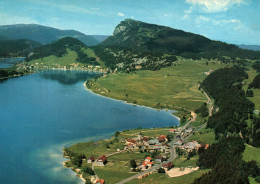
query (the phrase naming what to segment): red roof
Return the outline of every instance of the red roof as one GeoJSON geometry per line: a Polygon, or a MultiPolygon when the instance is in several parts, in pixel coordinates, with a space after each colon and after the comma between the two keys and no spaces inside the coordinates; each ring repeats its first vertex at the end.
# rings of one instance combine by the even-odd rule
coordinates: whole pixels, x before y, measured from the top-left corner
{"type": "Polygon", "coordinates": [[[147,166],[147,162],[143,161],[145,162],[142,162],[142,165],[147,166]]]}
{"type": "Polygon", "coordinates": [[[103,184],[105,183],[105,180],[103,179],[98,179],[96,182],[96,184],[100,184],[98,183],[103,184]]]}
{"type": "Polygon", "coordinates": [[[160,135],[162,136],[158,137],[158,141],[161,142],[165,141],[166,136],[160,135]]]}
{"type": "Polygon", "coordinates": [[[127,142],[136,143],[136,141],[132,139],[127,139],[127,142]]]}
{"type": "Polygon", "coordinates": [[[143,137],[143,140],[147,142],[148,140],[149,142],[149,137],[143,137]]]}
{"type": "Polygon", "coordinates": [[[102,160],[103,162],[107,161],[107,157],[103,155],[104,156],[99,157],[98,160],[102,160]]]}
{"type": "Polygon", "coordinates": [[[91,157],[87,159],[93,161],[95,160],[94,156],[91,156],[91,157]]]}
{"type": "Polygon", "coordinates": [[[164,163],[162,166],[162,167],[170,169],[169,168],[175,167],[173,166],[175,165],[171,162],[167,163],[164,163]]]}
{"type": "Polygon", "coordinates": [[[149,160],[153,159],[151,157],[146,157],[145,159],[149,160]]]}

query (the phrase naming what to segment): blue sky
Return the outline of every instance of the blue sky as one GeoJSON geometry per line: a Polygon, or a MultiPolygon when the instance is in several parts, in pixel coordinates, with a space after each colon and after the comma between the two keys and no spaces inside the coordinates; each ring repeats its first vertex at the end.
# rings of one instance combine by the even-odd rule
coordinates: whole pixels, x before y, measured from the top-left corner
{"type": "Polygon", "coordinates": [[[211,39],[223,41],[236,44],[256,44],[260,45],[260,0],[0,0],[0,25],[6,25],[24,23],[24,24],[35,23],[61,29],[74,29],[89,35],[111,35],[116,25],[121,21],[127,18],[132,18],[136,20],[163,25],[203,35],[211,39]]]}

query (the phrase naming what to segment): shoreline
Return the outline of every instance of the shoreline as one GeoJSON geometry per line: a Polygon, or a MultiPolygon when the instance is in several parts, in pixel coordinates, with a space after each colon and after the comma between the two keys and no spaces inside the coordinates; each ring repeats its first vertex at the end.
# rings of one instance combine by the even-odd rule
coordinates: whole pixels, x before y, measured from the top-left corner
{"type": "MultiPolygon", "coordinates": [[[[104,96],[100,94],[94,92],[90,89],[87,87],[86,82],[84,82],[83,85],[87,91],[91,92],[91,93],[99,96],[105,98],[121,102],[131,105],[136,106],[148,108],[155,110],[159,110],[160,111],[162,110],[166,112],[169,111],[173,111],[177,112],[176,110],[166,109],[157,109],[150,107],[142,105],[135,104],[127,102],[127,101],[116,99],[110,97],[104,96]]],[[[180,127],[180,118],[177,116],[171,113],[172,116],[178,119],[179,123],[178,127],[179,125],[180,127]]]]}

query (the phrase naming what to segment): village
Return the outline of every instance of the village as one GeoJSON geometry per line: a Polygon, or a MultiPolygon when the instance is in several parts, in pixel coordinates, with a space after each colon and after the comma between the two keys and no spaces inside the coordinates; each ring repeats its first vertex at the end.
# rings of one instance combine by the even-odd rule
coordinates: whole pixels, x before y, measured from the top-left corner
{"type": "MultiPolygon", "coordinates": [[[[124,170],[130,174],[130,178],[135,177],[139,179],[142,179],[154,173],[159,173],[167,175],[169,177],[179,177],[196,171],[200,168],[194,165],[183,167],[179,167],[174,164],[174,159],[179,158],[188,160],[195,155],[199,149],[208,149],[209,144],[198,143],[197,140],[187,141],[198,129],[196,129],[188,123],[183,127],[173,128],[164,128],[161,132],[160,129],[148,130],[142,130],[117,132],[117,133],[110,143],[115,140],[118,142],[110,145],[106,144],[106,148],[111,150],[110,154],[92,155],[85,155],[82,159],[82,164],[87,163],[89,168],[93,171],[92,175],[86,178],[87,175],[82,172],[82,169],[78,168],[76,170],[80,178],[84,180],[85,182],[101,184],[106,183],[112,183],[108,181],[99,174],[103,170],[107,168],[112,168],[121,162],[126,163],[124,169],[124,170]],[[116,156],[122,158],[125,154],[127,158],[125,161],[115,161],[116,156]],[[157,136],[149,135],[151,136],[145,134],[150,131],[156,133],[157,136]],[[129,155],[134,155],[132,158],[127,157],[129,155]],[[110,149],[114,146],[114,152],[110,149]]],[[[64,166],[73,168],[73,164],[69,163],[72,161],[65,161],[64,166]]],[[[69,154],[65,150],[64,155],[69,158],[69,154]]],[[[117,182],[119,183],[123,183],[127,182],[127,177],[125,181],[117,182]]],[[[192,118],[189,118],[190,122],[192,122],[192,118]]],[[[204,128],[201,125],[199,129],[204,128]]]]}

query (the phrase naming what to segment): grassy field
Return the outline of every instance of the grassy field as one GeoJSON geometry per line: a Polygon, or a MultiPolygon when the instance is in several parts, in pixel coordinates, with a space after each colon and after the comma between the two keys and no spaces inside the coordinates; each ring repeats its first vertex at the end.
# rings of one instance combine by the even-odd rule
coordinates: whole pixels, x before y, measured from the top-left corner
{"type": "Polygon", "coordinates": [[[141,180],[137,179],[131,181],[126,184],[162,184],[189,184],[193,182],[195,178],[199,178],[202,174],[207,172],[210,170],[201,170],[201,169],[199,170],[186,175],[174,178],[171,178],[167,176],[164,174],[158,174],[160,173],[153,174],[141,180]]]}
{"type": "Polygon", "coordinates": [[[204,128],[202,129],[194,134],[194,135],[189,138],[188,140],[191,141],[195,140],[199,142],[200,143],[208,144],[212,144],[217,142],[217,140],[215,140],[215,135],[213,130],[208,128],[209,129],[204,128]]]}
{"type": "Polygon", "coordinates": [[[180,60],[174,64],[176,65],[166,68],[164,68],[158,71],[139,71],[130,74],[124,73],[113,74],[100,78],[95,82],[91,82],[88,87],[90,87],[93,91],[102,95],[117,99],[124,100],[129,102],[152,107],[155,108],[166,108],[179,110],[183,108],[193,110],[201,106],[202,103],[207,101],[205,97],[198,89],[198,83],[203,80],[206,76],[204,73],[212,69],[214,70],[218,68],[229,66],[213,60],[209,61],[207,66],[206,63],[207,60],[194,61],[188,60],[180,60]]]}
{"type": "MultiPolygon", "coordinates": [[[[71,66],[71,64],[76,63],[78,63],[76,60],[78,56],[76,52],[69,49],[67,49],[68,54],[62,57],[57,57],[53,55],[46,57],[34,60],[28,62],[28,64],[34,64],[36,66],[43,66],[42,62],[43,64],[44,62],[44,66],[50,67],[54,67],[58,65],[63,66],[71,66]],[[37,62],[38,64],[38,65],[36,64],[37,62]]],[[[78,64],[81,65],[83,64],[78,64]]]]}
{"type": "Polygon", "coordinates": [[[260,148],[253,147],[249,145],[246,144],[246,148],[243,154],[243,158],[245,161],[249,161],[254,160],[257,162],[258,166],[260,166],[260,148]]]}
{"type": "MultiPolygon", "coordinates": [[[[92,57],[97,58],[97,57],[93,49],[89,48],[85,49],[83,49],[83,51],[86,55],[87,54],[88,57],[92,57]]],[[[105,63],[99,59],[97,59],[97,61],[100,65],[102,68],[106,68],[105,63]]]]}
{"type": "Polygon", "coordinates": [[[175,166],[176,167],[197,167],[197,165],[196,165],[198,158],[199,160],[199,155],[196,155],[192,157],[188,160],[187,159],[185,156],[181,156],[176,158],[176,160],[175,158],[173,162],[175,166]]]}
{"type": "MultiPolygon", "coordinates": [[[[254,88],[250,89],[253,91],[254,95],[253,97],[248,97],[248,99],[252,101],[255,105],[255,109],[260,110],[260,89],[252,89],[254,88]]],[[[247,73],[249,77],[246,81],[245,79],[244,82],[243,89],[246,91],[248,87],[248,86],[253,80],[257,74],[257,73],[252,67],[248,67],[249,71],[248,69],[247,73]]]]}
{"type": "Polygon", "coordinates": [[[150,129],[139,129],[131,130],[123,132],[121,132],[119,136],[123,138],[135,137],[135,136],[141,132],[142,132],[143,136],[156,137],[160,136],[161,135],[165,135],[169,134],[169,130],[172,128],[152,128],[150,129]]]}
{"type": "Polygon", "coordinates": [[[96,174],[100,177],[99,178],[105,179],[106,183],[107,184],[114,184],[118,182],[135,174],[137,173],[132,173],[130,172],[130,168],[128,164],[128,162],[124,161],[116,161],[118,162],[109,161],[107,165],[104,167],[97,167],[96,165],[95,170],[96,174]]]}

